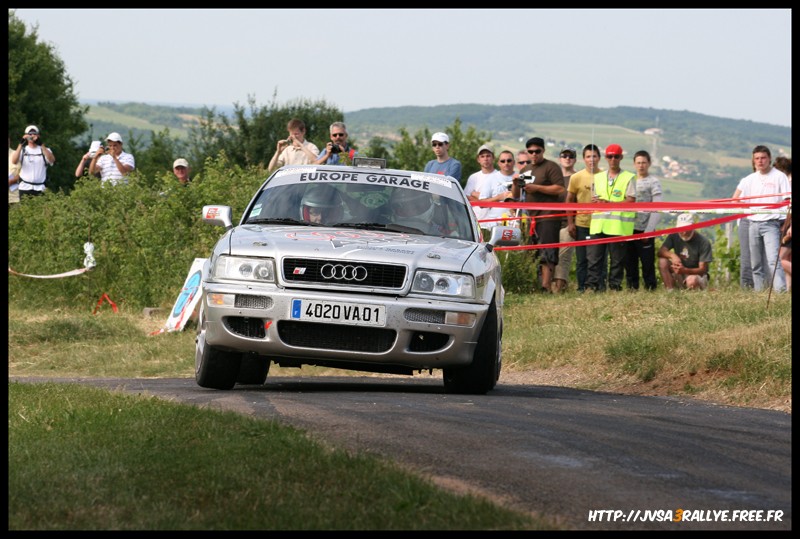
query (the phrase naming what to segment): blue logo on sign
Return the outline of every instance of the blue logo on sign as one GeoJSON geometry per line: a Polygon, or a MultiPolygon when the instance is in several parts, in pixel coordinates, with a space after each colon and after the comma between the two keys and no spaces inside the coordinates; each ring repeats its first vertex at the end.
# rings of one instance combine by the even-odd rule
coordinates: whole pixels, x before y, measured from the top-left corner
{"type": "Polygon", "coordinates": [[[198,271],[187,280],[186,285],[183,289],[176,302],[172,315],[177,317],[196,294],[201,281],[202,271],[198,271]]]}

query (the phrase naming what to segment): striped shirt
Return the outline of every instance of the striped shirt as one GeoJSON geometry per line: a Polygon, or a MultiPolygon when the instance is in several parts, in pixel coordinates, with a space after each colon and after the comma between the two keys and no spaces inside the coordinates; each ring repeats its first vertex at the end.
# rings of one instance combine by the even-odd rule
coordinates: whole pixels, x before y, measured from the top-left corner
{"type": "MultiPolygon", "coordinates": [[[[116,185],[121,182],[127,184],[127,177],[120,172],[113,158],[110,154],[105,154],[98,158],[96,165],[100,172],[101,179],[101,183],[104,184],[108,181],[112,185],[116,185]]],[[[135,170],[135,161],[133,155],[123,151],[117,158],[124,165],[129,165],[135,170]]]]}

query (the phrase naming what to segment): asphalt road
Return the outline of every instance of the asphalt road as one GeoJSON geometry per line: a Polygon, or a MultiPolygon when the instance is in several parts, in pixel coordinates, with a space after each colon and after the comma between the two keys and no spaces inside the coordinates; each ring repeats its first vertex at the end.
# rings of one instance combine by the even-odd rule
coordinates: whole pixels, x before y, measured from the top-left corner
{"type": "MultiPolygon", "coordinates": [[[[791,415],[783,412],[723,406],[676,398],[628,396],[547,386],[502,384],[486,396],[445,395],[439,379],[318,376],[314,377],[270,377],[264,386],[238,386],[229,392],[199,388],[193,379],[56,379],[142,394],[151,394],[178,402],[277,420],[313,434],[318,439],[348,449],[386,456],[447,488],[483,494],[507,506],[542,516],[567,529],[606,530],[790,530],[792,516],[791,415]],[[679,510],[683,510],[684,522],[672,522],[679,510]],[[762,521],[740,521],[760,517],[762,521]]],[[[11,378],[30,382],[37,379],[11,378]]]]}

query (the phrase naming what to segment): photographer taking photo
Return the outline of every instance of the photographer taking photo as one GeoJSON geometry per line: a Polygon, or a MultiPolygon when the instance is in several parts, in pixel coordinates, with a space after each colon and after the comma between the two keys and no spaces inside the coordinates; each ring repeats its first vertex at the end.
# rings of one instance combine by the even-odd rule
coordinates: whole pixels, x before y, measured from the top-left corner
{"type": "Polygon", "coordinates": [[[127,183],[127,176],[135,167],[135,160],[133,155],[123,151],[123,142],[120,134],[115,131],[108,135],[106,141],[107,147],[100,146],[97,150],[90,164],[89,171],[90,175],[100,175],[101,184],[105,186],[107,181],[113,186],[119,183],[127,183]]]}
{"type": "Polygon", "coordinates": [[[327,143],[325,149],[320,152],[317,158],[313,163],[316,164],[341,165],[350,165],[357,152],[348,145],[348,134],[344,122],[334,122],[329,127],[331,142],[327,143]]]}
{"type": "Polygon", "coordinates": [[[47,177],[46,167],[54,164],[55,160],[53,152],[43,144],[38,127],[33,124],[26,128],[18,147],[11,156],[11,162],[15,165],[20,164],[19,180],[20,184],[19,191],[21,197],[42,195],[46,189],[45,184],[47,177]]]}

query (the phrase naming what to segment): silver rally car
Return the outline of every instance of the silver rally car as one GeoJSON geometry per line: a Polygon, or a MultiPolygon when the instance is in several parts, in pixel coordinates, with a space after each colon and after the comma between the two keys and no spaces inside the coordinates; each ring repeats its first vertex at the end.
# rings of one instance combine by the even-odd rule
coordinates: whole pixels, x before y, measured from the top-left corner
{"type": "Polygon", "coordinates": [[[311,365],[372,372],[410,375],[441,368],[446,393],[484,394],[493,389],[500,375],[504,291],[494,246],[520,244],[519,228],[496,226],[487,242],[483,240],[475,215],[458,181],[450,177],[419,172],[386,169],[384,160],[357,157],[353,166],[286,166],[274,172],[262,185],[245,210],[238,226],[233,226],[230,206],[212,205],[203,207],[203,221],[227,228],[203,267],[195,363],[197,385],[208,388],[231,389],[237,384],[265,384],[271,362],[287,368],[311,365]]]}

